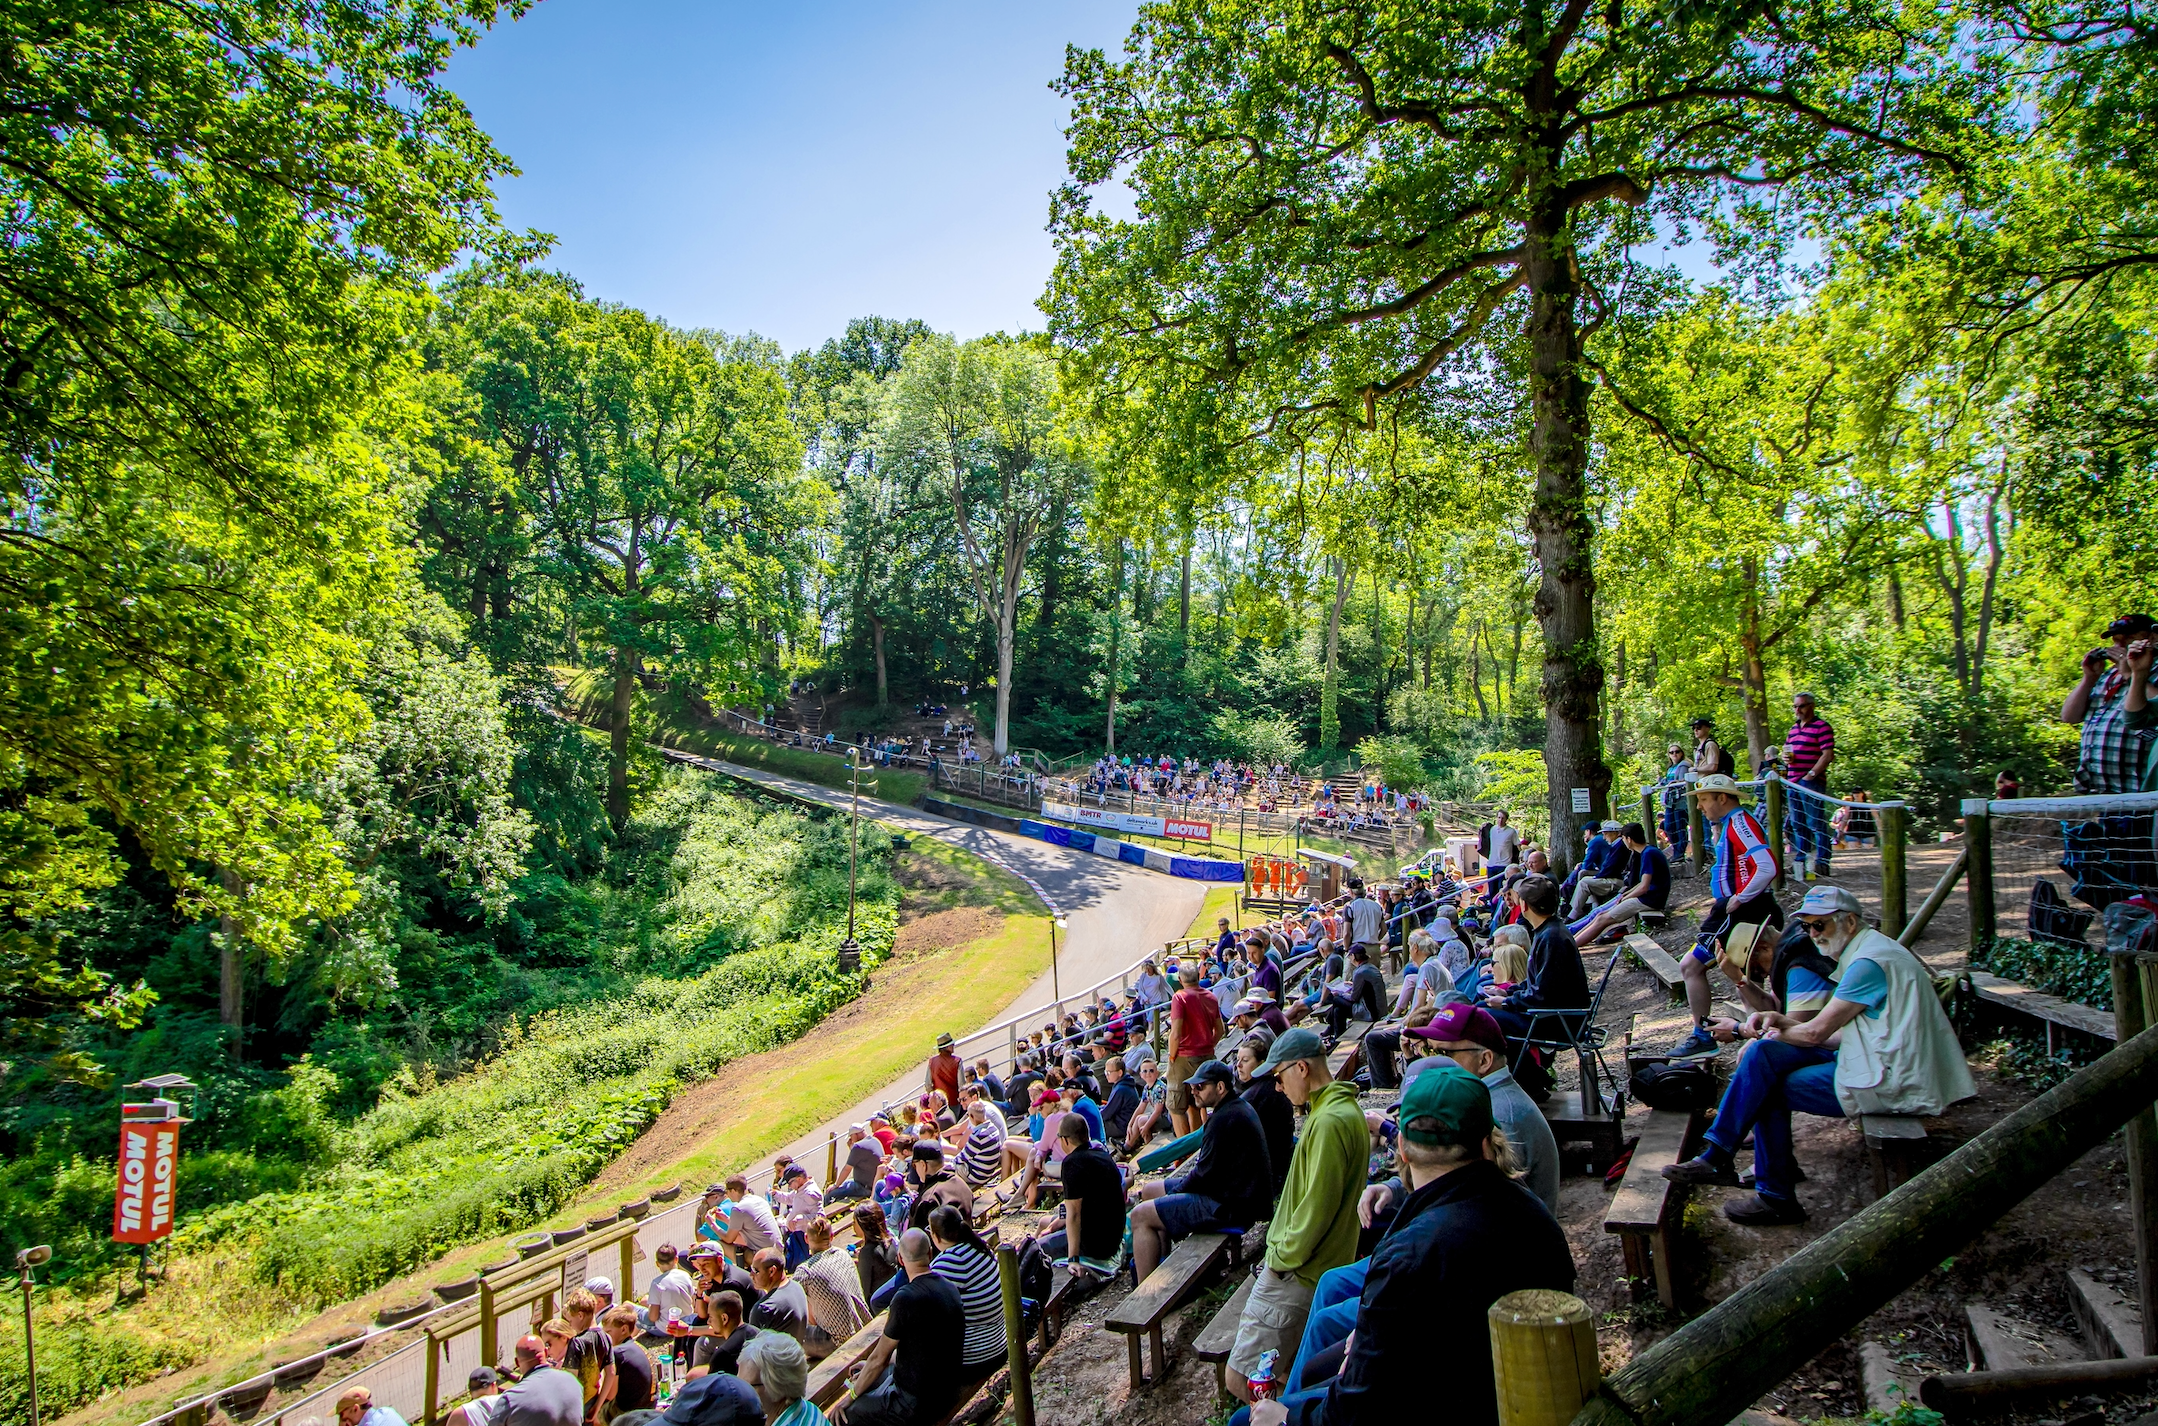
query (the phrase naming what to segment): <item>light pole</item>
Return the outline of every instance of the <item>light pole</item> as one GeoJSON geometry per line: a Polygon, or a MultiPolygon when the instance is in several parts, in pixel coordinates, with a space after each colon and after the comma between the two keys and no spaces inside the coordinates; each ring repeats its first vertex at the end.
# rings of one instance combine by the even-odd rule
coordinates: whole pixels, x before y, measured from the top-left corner
{"type": "Polygon", "coordinates": [[[858,746],[849,746],[852,791],[850,821],[850,850],[849,895],[847,933],[838,951],[838,968],[842,973],[852,974],[860,967],[860,948],[855,938],[855,907],[859,836],[860,750],[858,746]]]}
{"type": "Polygon", "coordinates": [[[1061,1005],[1061,998],[1056,933],[1058,929],[1069,927],[1066,919],[1053,915],[1050,922],[1050,942],[1052,958],[1052,975],[1053,997],[1057,1003],[1061,1005]]]}
{"type": "Polygon", "coordinates": [[[32,1269],[49,1261],[53,1251],[45,1244],[17,1251],[16,1262],[21,1274],[20,1280],[25,1320],[25,1343],[30,1419],[31,1426],[39,1426],[40,1416],[37,1388],[32,1301],[33,1282],[32,1269]]]}

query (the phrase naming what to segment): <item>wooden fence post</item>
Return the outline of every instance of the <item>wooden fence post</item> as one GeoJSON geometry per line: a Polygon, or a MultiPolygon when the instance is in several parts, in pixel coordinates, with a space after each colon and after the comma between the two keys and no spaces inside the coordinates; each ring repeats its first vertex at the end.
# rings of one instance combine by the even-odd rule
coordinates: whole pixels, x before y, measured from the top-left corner
{"type": "Polygon", "coordinates": [[[1697,794],[1689,787],[1685,792],[1690,849],[1694,867],[1697,873],[1709,865],[1710,861],[1705,821],[1698,802],[1697,794]]]}
{"type": "Polygon", "coordinates": [[[1594,1315],[1580,1297],[1552,1290],[1532,1289],[1508,1293],[1487,1309],[1500,1426],[1565,1426],[1595,1393],[1602,1377],[1594,1315]]]}
{"type": "Polygon", "coordinates": [[[1900,937],[1908,919],[1907,878],[1907,845],[1908,825],[1906,808],[1897,804],[1885,804],[1873,812],[1880,851],[1881,903],[1881,931],[1892,938],[1900,937]]]}
{"type": "Polygon", "coordinates": [[[635,1296],[634,1271],[638,1248],[635,1228],[619,1240],[619,1274],[616,1287],[616,1302],[631,1302],[635,1296]]]}
{"type": "MultiPolygon", "coordinates": [[[[2158,1354],[2158,1241],[2158,1225],[2153,1222],[2154,1210],[2158,1210],[2158,1119],[2147,1105],[2124,1126],[2137,1277],[2137,1300],[2142,1313],[2142,1348],[2146,1355],[2158,1354]]],[[[2117,1044],[2123,1044],[2149,1027],[2153,1010],[2158,1008],[2158,988],[2152,984],[2152,968],[2131,952],[2115,952],[2110,957],[2117,1044]]]]}
{"type": "Polygon", "coordinates": [[[438,1419],[441,1357],[436,1340],[430,1332],[422,1338],[426,1357],[424,1376],[422,1426],[434,1426],[438,1419]]]}
{"type": "Polygon", "coordinates": [[[1966,799],[1961,803],[1969,862],[1966,882],[1969,905],[1970,950],[1974,960],[1987,950],[1996,933],[1989,805],[1986,799],[1966,799]]]}
{"type": "Polygon", "coordinates": [[[1789,856],[1784,831],[1786,796],[1782,780],[1771,772],[1764,777],[1765,814],[1769,824],[1764,830],[1771,846],[1775,847],[1775,860],[1776,872],[1773,884],[1774,890],[1779,893],[1787,889],[1789,856]]]}
{"type": "Polygon", "coordinates": [[[1660,821],[1656,790],[1650,789],[1642,791],[1640,798],[1640,808],[1643,828],[1647,844],[1652,847],[1657,846],[1657,834],[1660,821]]]}
{"type": "Polygon", "coordinates": [[[825,1183],[829,1185],[837,1183],[837,1139],[836,1132],[829,1132],[828,1136],[827,1155],[827,1172],[825,1183]]]}
{"type": "Polygon", "coordinates": [[[1026,1334],[1023,1323],[1017,1256],[1013,1246],[999,1245],[997,1255],[1008,1347],[1011,1416],[1017,1426],[1034,1426],[1035,1417],[1026,1334]]]}
{"type": "Polygon", "coordinates": [[[481,1364],[494,1367],[500,1360],[497,1317],[495,1307],[495,1291],[483,1274],[479,1286],[480,1319],[479,1323],[481,1364]]]}

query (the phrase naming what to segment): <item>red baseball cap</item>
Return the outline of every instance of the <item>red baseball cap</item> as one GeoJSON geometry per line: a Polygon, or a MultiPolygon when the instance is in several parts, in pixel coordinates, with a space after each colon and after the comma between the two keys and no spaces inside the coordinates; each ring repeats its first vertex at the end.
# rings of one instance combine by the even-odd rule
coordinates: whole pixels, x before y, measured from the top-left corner
{"type": "Polygon", "coordinates": [[[1404,1036],[1431,1042],[1474,1043],[1504,1056],[1507,1052],[1504,1032],[1494,1017],[1484,1008],[1465,1003],[1453,1003],[1440,1010],[1426,1026],[1404,1030],[1404,1036]]]}

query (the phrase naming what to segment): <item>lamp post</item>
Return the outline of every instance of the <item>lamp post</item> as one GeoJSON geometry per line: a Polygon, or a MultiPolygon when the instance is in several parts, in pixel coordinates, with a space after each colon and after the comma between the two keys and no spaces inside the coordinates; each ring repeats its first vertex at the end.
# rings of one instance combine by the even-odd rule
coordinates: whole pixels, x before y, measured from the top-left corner
{"type": "Polygon", "coordinates": [[[850,821],[850,855],[848,919],[846,936],[838,950],[838,968],[845,975],[859,970],[861,954],[855,935],[855,912],[859,833],[859,806],[861,759],[859,746],[849,746],[852,791],[850,821]]]}
{"type": "Polygon", "coordinates": [[[1061,995],[1058,968],[1056,931],[1068,927],[1068,921],[1063,917],[1053,916],[1050,922],[1050,942],[1052,958],[1052,976],[1053,998],[1061,1006],[1061,995]]]}
{"type": "Polygon", "coordinates": [[[19,1269],[25,1322],[25,1344],[30,1420],[31,1426],[39,1426],[40,1416],[37,1388],[32,1300],[33,1282],[32,1269],[49,1261],[53,1252],[47,1244],[18,1250],[15,1261],[19,1269]]]}

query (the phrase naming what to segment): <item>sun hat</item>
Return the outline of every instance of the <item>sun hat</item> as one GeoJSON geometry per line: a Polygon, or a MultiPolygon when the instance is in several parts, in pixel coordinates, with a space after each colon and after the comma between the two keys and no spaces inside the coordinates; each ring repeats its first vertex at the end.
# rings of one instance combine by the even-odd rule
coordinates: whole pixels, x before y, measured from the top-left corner
{"type": "Polygon", "coordinates": [[[1727,774],[1713,773],[1702,776],[1695,784],[1695,793],[1720,793],[1738,799],[1743,799],[1743,791],[1735,780],[1727,774]]]}

